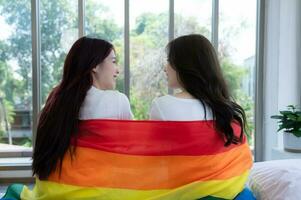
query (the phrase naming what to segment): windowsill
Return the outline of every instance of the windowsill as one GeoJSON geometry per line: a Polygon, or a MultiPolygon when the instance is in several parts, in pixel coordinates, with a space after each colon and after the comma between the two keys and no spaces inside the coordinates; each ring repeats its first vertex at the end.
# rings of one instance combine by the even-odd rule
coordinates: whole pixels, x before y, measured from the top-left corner
{"type": "Polygon", "coordinates": [[[14,145],[4,144],[0,144],[0,158],[17,157],[31,157],[32,155],[32,148],[30,147],[26,147],[14,145]]]}
{"type": "Polygon", "coordinates": [[[6,183],[23,182],[21,183],[29,182],[31,183],[35,180],[32,176],[32,169],[31,171],[32,160],[31,155],[32,157],[32,149],[33,148],[14,145],[4,144],[0,144],[0,175],[1,183],[6,183]]]}
{"type": "Polygon", "coordinates": [[[280,148],[273,148],[272,151],[272,160],[283,159],[301,159],[301,153],[296,153],[284,151],[284,149],[280,148]]]}
{"type": "Polygon", "coordinates": [[[31,169],[32,161],[31,157],[22,157],[24,158],[17,157],[15,158],[11,157],[9,158],[0,158],[0,175],[1,183],[12,183],[16,182],[27,183],[32,183],[34,182],[34,178],[32,176],[32,171],[31,169]]]}

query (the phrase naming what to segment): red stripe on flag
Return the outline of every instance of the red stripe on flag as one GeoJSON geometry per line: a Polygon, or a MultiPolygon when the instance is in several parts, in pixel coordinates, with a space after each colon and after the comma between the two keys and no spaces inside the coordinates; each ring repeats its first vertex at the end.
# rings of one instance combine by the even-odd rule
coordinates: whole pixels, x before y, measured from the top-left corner
{"type": "MultiPolygon", "coordinates": [[[[86,147],[111,152],[123,154],[138,155],[164,156],[169,155],[212,155],[228,151],[238,145],[232,145],[228,147],[224,147],[224,141],[221,135],[214,128],[213,120],[207,121],[187,121],[183,122],[169,121],[151,121],[117,120],[86,120],[79,123],[79,137],[76,144],[81,147],[86,147]]],[[[239,125],[233,123],[233,128],[236,135],[239,136],[241,130],[239,125]]],[[[243,144],[246,140],[244,136],[243,144]]]]}

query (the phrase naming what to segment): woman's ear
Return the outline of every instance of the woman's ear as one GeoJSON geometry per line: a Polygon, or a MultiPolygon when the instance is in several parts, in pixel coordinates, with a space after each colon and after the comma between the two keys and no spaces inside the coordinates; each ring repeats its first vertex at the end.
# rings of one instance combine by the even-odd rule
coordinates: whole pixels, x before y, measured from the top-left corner
{"type": "Polygon", "coordinates": [[[92,72],[96,73],[96,70],[97,66],[93,68],[92,67],[92,72]]]}
{"type": "Polygon", "coordinates": [[[102,64],[101,63],[97,65],[93,68],[92,67],[92,72],[97,73],[97,69],[98,70],[101,68],[102,64]]]}

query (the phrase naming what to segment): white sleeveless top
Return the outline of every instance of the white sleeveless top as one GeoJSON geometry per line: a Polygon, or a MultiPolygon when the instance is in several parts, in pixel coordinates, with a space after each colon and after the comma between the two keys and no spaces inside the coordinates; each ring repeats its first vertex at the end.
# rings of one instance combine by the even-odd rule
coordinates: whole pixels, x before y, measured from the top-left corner
{"type": "Polygon", "coordinates": [[[95,88],[97,87],[92,86],[88,91],[84,101],[80,109],[79,119],[83,120],[92,119],[123,119],[125,120],[134,118],[132,114],[129,101],[126,95],[115,90],[102,90],[95,88]]]}
{"type": "Polygon", "coordinates": [[[207,120],[211,120],[213,119],[211,110],[207,105],[206,108],[206,119],[205,116],[205,111],[202,104],[199,100],[195,99],[189,99],[181,98],[169,95],[164,96],[160,97],[154,99],[150,110],[150,119],[152,120],[179,121],[186,121],[207,120]]]}

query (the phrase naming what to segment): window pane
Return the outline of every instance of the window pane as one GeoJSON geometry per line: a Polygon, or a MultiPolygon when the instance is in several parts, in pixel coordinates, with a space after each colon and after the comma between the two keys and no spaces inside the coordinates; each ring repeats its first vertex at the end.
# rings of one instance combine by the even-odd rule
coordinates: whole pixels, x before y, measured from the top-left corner
{"type": "MultiPolygon", "coordinates": [[[[21,0],[19,1],[0,1],[0,29],[2,30],[0,33],[0,111],[0,149],[4,149],[7,151],[12,151],[22,148],[4,145],[7,144],[12,144],[30,147],[32,139],[32,124],[31,120],[32,110],[32,57],[31,34],[31,0],[21,0]]],[[[24,147],[23,149],[29,149],[24,147]]]]}
{"type": "Polygon", "coordinates": [[[71,46],[75,41],[78,37],[78,6],[77,1],[60,0],[52,1],[45,0],[41,0],[40,5],[40,17],[41,39],[41,88],[42,104],[44,104],[49,93],[59,82],[62,78],[63,66],[65,58],[71,46]]]}
{"type": "MultiPolygon", "coordinates": [[[[255,79],[255,61],[256,39],[256,0],[248,0],[244,1],[236,0],[229,0],[227,1],[220,1],[219,43],[219,54],[223,69],[232,93],[237,102],[245,109],[247,116],[249,127],[249,132],[253,137],[254,127],[254,101],[255,91],[254,87],[255,79]]],[[[250,139],[251,144],[253,145],[253,139],[250,139]]]]}
{"type": "Polygon", "coordinates": [[[201,34],[208,38],[210,41],[211,35],[211,28],[212,4],[212,0],[185,0],[187,1],[179,0],[175,0],[175,36],[176,37],[183,35],[190,34],[201,34]]]}
{"type": "Polygon", "coordinates": [[[86,0],[85,21],[85,30],[87,35],[89,36],[107,40],[113,44],[116,50],[118,63],[120,67],[120,72],[117,81],[117,90],[124,91],[124,30],[124,1],[116,0],[112,0],[108,1],[104,0],[86,0]]]}
{"type": "Polygon", "coordinates": [[[134,114],[137,119],[147,119],[149,107],[153,98],[157,96],[161,96],[167,93],[167,88],[166,79],[163,70],[163,59],[165,59],[165,47],[168,42],[168,24],[169,16],[168,12],[169,8],[169,0],[147,0],[143,1],[139,0],[131,0],[130,3],[130,76],[130,94],[132,109],[134,114]]]}

